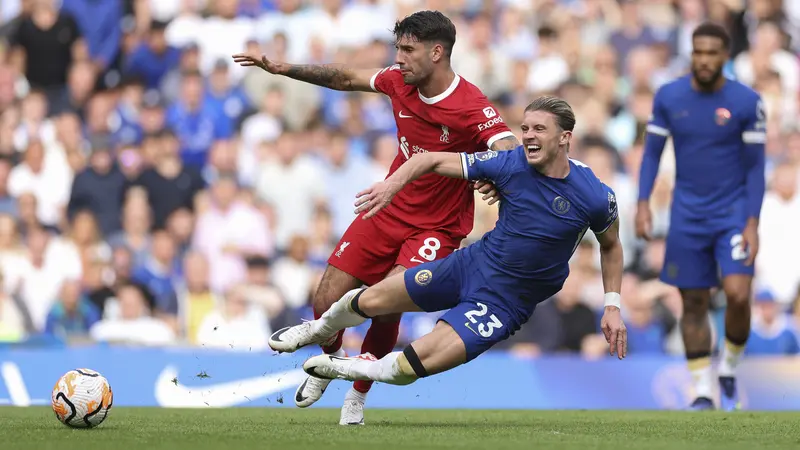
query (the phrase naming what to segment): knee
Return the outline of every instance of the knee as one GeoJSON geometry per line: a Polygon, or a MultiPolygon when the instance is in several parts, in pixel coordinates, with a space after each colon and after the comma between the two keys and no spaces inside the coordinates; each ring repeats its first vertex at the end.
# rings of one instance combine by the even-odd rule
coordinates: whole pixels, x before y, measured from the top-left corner
{"type": "Polygon", "coordinates": [[[690,319],[704,319],[708,313],[709,303],[709,296],[698,293],[687,293],[683,295],[683,317],[690,319]]]}
{"type": "Polygon", "coordinates": [[[728,307],[736,309],[746,308],[750,308],[750,296],[748,291],[742,290],[733,290],[725,292],[728,307]]]}

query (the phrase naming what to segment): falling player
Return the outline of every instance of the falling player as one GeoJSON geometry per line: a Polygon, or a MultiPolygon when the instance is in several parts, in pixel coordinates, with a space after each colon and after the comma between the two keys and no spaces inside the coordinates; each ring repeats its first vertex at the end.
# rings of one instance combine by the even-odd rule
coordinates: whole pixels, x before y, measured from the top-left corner
{"type": "Polygon", "coordinates": [[[356,326],[371,317],[396,312],[449,310],[439,320],[432,331],[398,352],[391,353],[380,359],[365,354],[350,358],[325,355],[311,357],[303,366],[308,373],[329,379],[371,380],[400,385],[409,384],[419,378],[449,370],[470,361],[509,336],[528,320],[537,304],[559,292],[569,272],[569,259],[589,228],[594,232],[600,244],[602,274],[606,297],[601,326],[613,354],[622,359],[626,354],[627,333],[621,317],[619,292],[623,268],[623,252],[618,235],[617,205],[613,191],[601,182],[587,166],[569,159],[567,154],[575,120],[571,107],[561,99],[541,96],[526,108],[522,125],[523,145],[510,152],[487,151],[473,154],[433,153],[416,155],[385,180],[360,194],[357,211],[366,211],[365,220],[390,203],[392,197],[408,183],[431,172],[454,178],[491,180],[503,195],[497,226],[476,243],[441,260],[426,263],[389,278],[372,287],[350,291],[331,307],[320,319],[277,331],[269,340],[274,350],[291,352],[303,346],[323,341],[342,328],[356,326]]]}
{"type": "MultiPolygon", "coordinates": [[[[460,77],[451,69],[450,60],[456,33],[455,27],[447,17],[437,11],[421,11],[395,23],[396,65],[382,69],[354,69],[339,65],[296,65],[274,62],[260,55],[234,54],[234,60],[244,66],[257,66],[268,72],[338,90],[380,92],[391,98],[398,131],[399,151],[390,169],[392,174],[414,155],[432,152],[447,152],[514,149],[519,143],[496,110],[478,88],[460,77]]],[[[396,199],[379,215],[368,221],[356,219],[344,234],[328,261],[328,265],[313,300],[315,317],[319,316],[347,292],[363,285],[374,285],[386,277],[427,262],[443,258],[459,247],[462,240],[473,228],[474,196],[467,182],[431,174],[417,180],[398,193],[396,199]]],[[[362,344],[362,353],[368,352],[381,357],[393,350],[397,340],[400,314],[391,314],[374,318],[362,344]]],[[[366,396],[372,382],[356,382],[346,396],[339,424],[363,424],[363,409],[366,396]]],[[[309,376],[299,387],[294,398],[298,407],[308,407],[320,398],[330,381],[309,376]]],[[[321,345],[325,353],[342,356],[342,332],[332,340],[321,345]]],[[[496,200],[493,185],[482,183],[477,187],[492,204],[496,200]]]]}
{"type": "Polygon", "coordinates": [[[743,84],[723,77],[722,68],[727,59],[730,39],[723,27],[704,23],[693,32],[692,73],[660,88],[655,97],[652,118],[647,127],[648,132],[640,174],[636,228],[638,237],[648,238],[651,230],[650,197],[667,137],[673,137],[676,162],[676,179],[662,280],[679,288],[683,299],[681,327],[688,366],[693,376],[696,396],[691,409],[712,409],[711,335],[708,317],[711,288],[719,286],[718,273],[722,276],[722,287],[727,299],[725,322],[725,341],[719,369],[720,405],[725,411],[739,408],[734,374],[750,331],[750,295],[758,244],[758,222],[765,189],[764,159],[765,125],[765,110],[758,94],[743,84]]]}

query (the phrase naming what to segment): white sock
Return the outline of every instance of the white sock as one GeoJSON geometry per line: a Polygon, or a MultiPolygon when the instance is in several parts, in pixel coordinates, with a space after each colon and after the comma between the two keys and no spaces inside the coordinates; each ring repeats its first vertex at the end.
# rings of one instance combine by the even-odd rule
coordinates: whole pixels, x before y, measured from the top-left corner
{"type": "Polygon", "coordinates": [[[358,391],[352,386],[345,396],[345,402],[350,401],[356,401],[362,404],[365,404],[367,393],[362,393],[358,391]]]}
{"type": "Polygon", "coordinates": [[[744,346],[737,345],[730,343],[726,338],[721,355],[721,359],[719,367],[719,376],[730,377],[735,376],[736,366],[737,368],[744,350],[744,346]]]}
{"type": "Polygon", "coordinates": [[[397,360],[402,355],[401,351],[389,353],[389,354],[377,361],[361,360],[355,361],[351,367],[350,374],[352,378],[360,380],[371,380],[396,385],[405,385],[410,384],[416,380],[416,376],[411,376],[404,374],[397,360]]]}
{"type": "Polygon", "coordinates": [[[350,307],[350,303],[355,293],[362,289],[357,289],[350,291],[339,300],[332,305],[320,318],[312,322],[315,333],[320,333],[324,335],[332,335],[343,329],[351,327],[357,326],[366,321],[367,319],[355,312],[350,307]]]}
{"type": "Polygon", "coordinates": [[[346,357],[346,353],[343,348],[341,348],[335,352],[329,354],[331,355],[339,357],[346,357]]]}
{"type": "Polygon", "coordinates": [[[712,398],[713,382],[713,376],[710,358],[706,357],[688,361],[688,365],[693,381],[696,397],[701,397],[712,398]]]}

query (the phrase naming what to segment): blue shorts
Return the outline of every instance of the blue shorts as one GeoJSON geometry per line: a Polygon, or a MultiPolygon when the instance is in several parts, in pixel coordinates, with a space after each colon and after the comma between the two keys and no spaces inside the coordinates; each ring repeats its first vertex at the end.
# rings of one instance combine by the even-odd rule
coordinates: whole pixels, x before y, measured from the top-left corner
{"type": "Polygon", "coordinates": [[[754,265],[746,266],[745,262],[749,253],[744,250],[741,232],[744,228],[743,224],[720,223],[696,224],[685,224],[678,222],[672,222],[666,241],[665,257],[660,279],[666,283],[684,289],[704,289],[719,286],[720,278],[736,274],[754,276],[754,265]]]}
{"type": "Polygon", "coordinates": [[[467,249],[456,252],[441,260],[425,263],[407,270],[404,275],[406,288],[411,298],[423,311],[430,312],[448,310],[439,320],[446,322],[455,330],[465,344],[468,362],[498,343],[513,335],[530,318],[536,305],[557,293],[561,287],[550,284],[537,285],[534,281],[525,282],[526,292],[522,301],[519,294],[501,292],[490,284],[479,267],[480,261],[473,261],[467,249]]]}

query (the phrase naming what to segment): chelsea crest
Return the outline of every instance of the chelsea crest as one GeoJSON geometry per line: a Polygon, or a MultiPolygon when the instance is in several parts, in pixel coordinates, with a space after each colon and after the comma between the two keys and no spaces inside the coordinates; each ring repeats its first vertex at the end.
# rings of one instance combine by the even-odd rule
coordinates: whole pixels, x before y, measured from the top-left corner
{"type": "Polygon", "coordinates": [[[415,282],[421,286],[425,286],[431,282],[432,276],[432,271],[425,269],[418,272],[415,276],[415,282]]]}
{"type": "Polygon", "coordinates": [[[563,215],[567,213],[570,210],[571,206],[570,202],[562,196],[558,196],[552,201],[551,205],[553,210],[556,214],[563,215]]]}

